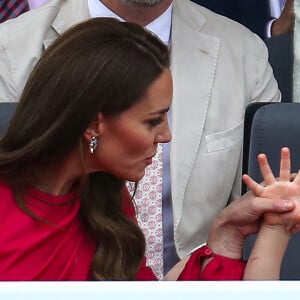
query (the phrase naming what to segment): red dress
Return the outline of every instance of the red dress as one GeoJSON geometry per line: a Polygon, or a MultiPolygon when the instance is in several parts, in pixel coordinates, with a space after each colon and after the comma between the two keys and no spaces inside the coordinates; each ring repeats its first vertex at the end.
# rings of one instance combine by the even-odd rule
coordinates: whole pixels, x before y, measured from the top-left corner
{"type": "MultiPolygon", "coordinates": [[[[83,280],[89,280],[89,269],[96,247],[96,243],[89,235],[82,224],[78,214],[80,203],[76,198],[76,194],[72,192],[63,196],[55,196],[47,194],[35,189],[29,189],[26,200],[29,208],[38,216],[48,222],[41,221],[31,217],[18,207],[10,187],[0,182],[0,226],[1,230],[0,245],[0,280],[66,280],[70,281],[83,280]]],[[[201,248],[192,255],[178,280],[240,280],[242,276],[245,263],[219,256],[214,257],[201,274],[200,269],[200,261],[202,257],[212,255],[207,248],[201,248]]],[[[137,275],[137,280],[157,280],[150,267],[146,267],[146,262],[144,258],[141,267],[137,275]]],[[[124,198],[123,207],[124,213],[135,220],[135,213],[133,205],[127,193],[124,198]]]]}

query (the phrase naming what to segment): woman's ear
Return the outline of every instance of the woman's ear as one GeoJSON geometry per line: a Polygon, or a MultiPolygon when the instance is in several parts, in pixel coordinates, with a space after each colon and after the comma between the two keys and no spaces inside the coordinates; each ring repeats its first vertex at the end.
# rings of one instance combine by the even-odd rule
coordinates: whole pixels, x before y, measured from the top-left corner
{"type": "Polygon", "coordinates": [[[93,138],[91,137],[98,137],[102,135],[103,133],[103,115],[100,111],[100,113],[98,113],[96,117],[89,125],[85,131],[83,135],[84,135],[84,139],[88,142],[93,138]]]}

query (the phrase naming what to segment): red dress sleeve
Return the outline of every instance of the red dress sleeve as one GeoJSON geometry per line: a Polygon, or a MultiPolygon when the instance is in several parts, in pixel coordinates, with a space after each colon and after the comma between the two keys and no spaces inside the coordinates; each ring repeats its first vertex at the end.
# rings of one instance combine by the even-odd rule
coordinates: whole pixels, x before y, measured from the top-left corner
{"type": "Polygon", "coordinates": [[[184,269],[179,276],[178,280],[216,280],[242,280],[246,262],[242,260],[233,259],[219,255],[213,253],[211,249],[206,246],[204,246],[193,252],[190,258],[186,264],[184,269]],[[202,272],[201,270],[201,266],[203,258],[212,258],[202,272]]]}
{"type": "Polygon", "coordinates": [[[146,258],[144,257],[141,264],[140,268],[137,275],[136,280],[141,281],[156,281],[158,280],[156,276],[150,267],[146,266],[146,258]]]}

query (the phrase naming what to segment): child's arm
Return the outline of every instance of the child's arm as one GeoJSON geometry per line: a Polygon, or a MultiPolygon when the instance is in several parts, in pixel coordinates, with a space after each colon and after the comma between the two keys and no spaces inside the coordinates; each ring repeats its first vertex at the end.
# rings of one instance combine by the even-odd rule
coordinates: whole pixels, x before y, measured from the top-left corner
{"type": "Polygon", "coordinates": [[[289,241],[291,235],[289,230],[283,225],[267,225],[264,221],[262,224],[253,248],[247,263],[243,279],[246,280],[274,280],[279,279],[282,259],[289,241]]]}
{"type": "Polygon", "coordinates": [[[293,181],[290,181],[291,176],[290,171],[290,154],[288,148],[283,148],[281,153],[280,170],[280,174],[278,179],[275,178],[265,155],[259,155],[258,159],[265,186],[258,184],[247,175],[243,176],[244,181],[251,190],[258,196],[269,198],[277,198],[294,199],[296,207],[291,214],[283,215],[279,215],[275,216],[266,214],[247,264],[244,275],[244,279],[264,280],[273,280],[279,278],[282,259],[289,241],[291,234],[290,232],[292,228],[299,220],[300,175],[298,174],[293,181]]]}

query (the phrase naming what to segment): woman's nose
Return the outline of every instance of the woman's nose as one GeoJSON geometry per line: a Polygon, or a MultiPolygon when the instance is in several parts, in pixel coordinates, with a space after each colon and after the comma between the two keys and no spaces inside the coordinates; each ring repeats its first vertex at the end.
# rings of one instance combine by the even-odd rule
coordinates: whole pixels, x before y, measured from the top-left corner
{"type": "Polygon", "coordinates": [[[163,130],[157,134],[156,141],[158,143],[166,143],[170,142],[172,137],[170,129],[168,123],[167,123],[165,127],[165,128],[161,129],[163,130]]]}

